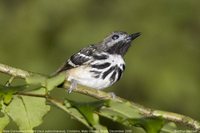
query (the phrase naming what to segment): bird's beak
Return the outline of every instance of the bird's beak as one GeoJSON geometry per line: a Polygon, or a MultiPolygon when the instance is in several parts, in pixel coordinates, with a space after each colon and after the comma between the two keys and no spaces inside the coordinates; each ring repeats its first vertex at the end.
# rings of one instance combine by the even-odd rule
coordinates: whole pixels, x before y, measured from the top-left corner
{"type": "Polygon", "coordinates": [[[128,38],[132,41],[133,40],[140,36],[142,34],[139,32],[131,34],[130,34],[128,38]]]}

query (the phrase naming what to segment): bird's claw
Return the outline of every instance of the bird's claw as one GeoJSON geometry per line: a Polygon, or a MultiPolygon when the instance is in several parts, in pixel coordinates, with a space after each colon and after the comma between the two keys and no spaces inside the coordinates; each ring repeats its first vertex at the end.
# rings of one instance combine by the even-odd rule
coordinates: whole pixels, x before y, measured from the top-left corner
{"type": "Polygon", "coordinates": [[[77,88],[77,81],[73,79],[71,81],[71,85],[69,89],[67,91],[69,94],[75,89],[77,88]]]}
{"type": "Polygon", "coordinates": [[[116,94],[113,92],[109,92],[109,93],[113,100],[114,99],[116,98],[116,94]]]}

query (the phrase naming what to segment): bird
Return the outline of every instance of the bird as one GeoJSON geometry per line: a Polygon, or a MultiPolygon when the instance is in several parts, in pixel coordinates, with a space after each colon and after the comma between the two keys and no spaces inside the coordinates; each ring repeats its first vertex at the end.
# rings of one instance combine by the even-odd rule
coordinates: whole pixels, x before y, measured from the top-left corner
{"type": "Polygon", "coordinates": [[[103,39],[100,43],[92,44],[86,47],[81,49],[81,50],[74,54],[67,60],[64,63],[54,74],[58,74],[62,72],[66,72],[66,76],[67,75],[65,80],[71,82],[71,84],[68,90],[68,93],[70,93],[76,88],[78,84],[95,89],[99,90],[104,89],[111,86],[118,81],[119,81],[125,69],[125,65],[124,56],[127,52],[131,45],[132,41],[141,35],[141,34],[142,33],[138,32],[131,34],[126,33],[128,32],[118,31],[114,31],[103,39]]]}

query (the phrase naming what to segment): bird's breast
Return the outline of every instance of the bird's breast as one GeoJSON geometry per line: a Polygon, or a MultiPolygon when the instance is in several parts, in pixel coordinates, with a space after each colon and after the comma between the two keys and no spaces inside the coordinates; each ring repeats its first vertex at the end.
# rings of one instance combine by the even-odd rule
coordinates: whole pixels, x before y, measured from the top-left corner
{"type": "Polygon", "coordinates": [[[109,55],[109,57],[103,60],[92,60],[90,64],[77,67],[69,70],[68,73],[68,81],[72,81],[70,80],[72,79],[76,80],[79,84],[90,87],[96,89],[102,89],[106,88],[110,86],[114,83],[119,80],[125,68],[125,63],[123,59],[120,55],[109,55]]]}

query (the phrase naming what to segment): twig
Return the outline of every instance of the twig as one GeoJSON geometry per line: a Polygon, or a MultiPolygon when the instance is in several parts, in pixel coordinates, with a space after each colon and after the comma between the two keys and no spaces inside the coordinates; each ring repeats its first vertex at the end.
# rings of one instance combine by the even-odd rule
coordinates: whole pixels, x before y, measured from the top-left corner
{"type": "Polygon", "coordinates": [[[13,76],[6,82],[5,86],[8,86],[6,87],[10,86],[11,82],[13,81],[15,77],[13,76]]]}
{"type": "Polygon", "coordinates": [[[11,75],[15,77],[23,78],[23,79],[31,75],[33,73],[26,71],[25,71],[21,69],[16,68],[8,66],[9,65],[5,65],[0,63],[0,72],[11,75]]]}
{"type": "MultiPolygon", "coordinates": [[[[94,97],[98,99],[111,99],[120,102],[130,102],[133,107],[138,109],[142,115],[149,117],[161,117],[166,120],[182,124],[192,127],[194,130],[199,131],[200,131],[200,123],[197,121],[187,116],[182,115],[170,112],[155,110],[150,109],[137,104],[126,100],[119,97],[117,97],[114,99],[111,98],[113,97],[109,94],[102,91],[92,89],[88,89],[88,88],[82,86],[78,86],[78,88],[74,90],[76,92],[88,95],[94,97]]],[[[9,75],[21,78],[25,78],[33,74],[34,73],[30,72],[15,68],[2,64],[0,64],[0,72],[2,72],[9,75]]],[[[58,106],[61,104],[52,99],[48,99],[51,103],[62,109],[66,111],[64,107],[63,109],[63,106],[58,106]]],[[[66,83],[65,86],[68,87],[70,83],[66,83]]],[[[45,97],[43,96],[39,96],[38,94],[38,97],[45,97]]]]}
{"type": "Polygon", "coordinates": [[[175,122],[186,125],[196,130],[196,131],[200,131],[200,125],[199,121],[197,121],[193,119],[190,117],[175,113],[171,112],[157,110],[153,110],[149,113],[154,117],[161,117],[165,119],[166,120],[175,122]]]}
{"type": "MultiPolygon", "coordinates": [[[[131,106],[138,109],[140,112],[142,114],[147,117],[161,117],[166,120],[178,123],[183,124],[192,128],[195,130],[200,131],[200,125],[199,121],[197,121],[191,118],[190,117],[175,113],[171,112],[156,110],[151,109],[138,104],[133,102],[127,101],[127,100],[116,96],[114,99],[112,99],[112,95],[111,95],[108,93],[102,91],[91,89],[85,88],[87,87],[79,86],[74,91],[79,93],[88,95],[94,97],[98,99],[111,99],[114,101],[125,103],[129,102],[130,104],[131,102],[131,106]]],[[[65,87],[68,87],[68,84],[66,84],[65,87]]]]}

